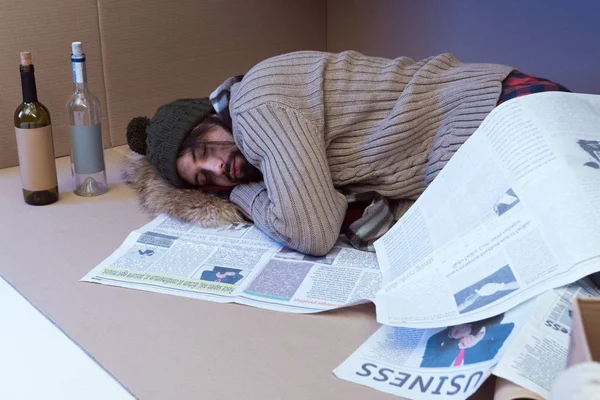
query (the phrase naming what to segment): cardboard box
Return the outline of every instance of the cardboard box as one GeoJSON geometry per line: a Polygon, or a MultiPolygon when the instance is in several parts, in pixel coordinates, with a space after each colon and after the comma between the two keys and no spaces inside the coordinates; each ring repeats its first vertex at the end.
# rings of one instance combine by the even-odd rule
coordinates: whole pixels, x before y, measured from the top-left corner
{"type": "Polygon", "coordinates": [[[600,299],[594,298],[577,298],[573,301],[572,316],[572,324],[569,350],[567,360],[567,366],[569,367],[575,364],[591,361],[600,361],[600,299]]]}

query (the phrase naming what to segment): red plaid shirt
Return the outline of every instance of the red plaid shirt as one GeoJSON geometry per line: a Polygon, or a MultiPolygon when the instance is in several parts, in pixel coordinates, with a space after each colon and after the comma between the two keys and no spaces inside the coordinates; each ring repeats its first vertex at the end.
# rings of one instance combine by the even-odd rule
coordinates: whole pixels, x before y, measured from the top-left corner
{"type": "Polygon", "coordinates": [[[514,70],[508,75],[502,83],[502,91],[497,104],[497,106],[508,100],[530,94],[549,91],[559,91],[570,92],[566,87],[546,79],[527,74],[514,70]]]}

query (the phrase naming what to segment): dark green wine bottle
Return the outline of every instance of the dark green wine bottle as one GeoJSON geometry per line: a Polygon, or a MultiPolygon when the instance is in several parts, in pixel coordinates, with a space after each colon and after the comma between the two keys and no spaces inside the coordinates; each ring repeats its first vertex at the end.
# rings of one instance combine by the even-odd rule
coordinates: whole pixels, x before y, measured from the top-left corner
{"type": "Polygon", "coordinates": [[[18,106],[14,115],[14,119],[23,192],[23,196],[26,203],[32,205],[46,205],[56,202],[59,198],[55,158],[50,114],[47,108],[38,101],[34,71],[34,66],[31,61],[31,54],[27,52],[22,52],[20,69],[23,99],[23,103],[18,106]]]}

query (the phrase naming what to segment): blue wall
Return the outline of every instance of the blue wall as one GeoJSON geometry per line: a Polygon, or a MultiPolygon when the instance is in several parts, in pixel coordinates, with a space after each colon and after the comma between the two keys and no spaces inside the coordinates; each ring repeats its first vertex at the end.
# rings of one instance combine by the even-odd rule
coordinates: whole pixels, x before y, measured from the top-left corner
{"type": "Polygon", "coordinates": [[[600,0],[586,0],[520,0],[489,1],[481,0],[328,0],[327,31],[327,49],[333,52],[352,49],[371,55],[394,57],[403,55],[418,59],[445,52],[454,53],[462,62],[494,62],[512,66],[516,69],[560,82],[573,91],[600,94],[600,0]]]}

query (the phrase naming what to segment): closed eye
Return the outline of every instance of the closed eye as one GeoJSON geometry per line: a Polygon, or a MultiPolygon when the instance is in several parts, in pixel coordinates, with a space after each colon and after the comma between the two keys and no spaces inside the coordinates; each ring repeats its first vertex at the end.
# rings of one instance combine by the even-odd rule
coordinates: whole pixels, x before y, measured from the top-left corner
{"type": "Polygon", "coordinates": [[[203,144],[199,144],[193,149],[192,154],[193,161],[195,164],[197,160],[202,158],[205,154],[205,145],[203,144]]]}
{"type": "Polygon", "coordinates": [[[210,181],[206,174],[202,171],[199,171],[195,176],[195,183],[197,186],[201,186],[210,184],[210,181]]]}
{"type": "MultiPolygon", "coordinates": [[[[192,153],[192,157],[194,165],[196,165],[197,161],[203,157],[204,157],[205,150],[205,146],[204,145],[200,145],[193,149],[192,153]]],[[[202,171],[198,171],[195,176],[194,179],[196,186],[200,186],[205,184],[205,177],[202,171]]]]}

